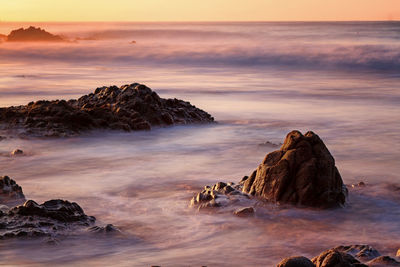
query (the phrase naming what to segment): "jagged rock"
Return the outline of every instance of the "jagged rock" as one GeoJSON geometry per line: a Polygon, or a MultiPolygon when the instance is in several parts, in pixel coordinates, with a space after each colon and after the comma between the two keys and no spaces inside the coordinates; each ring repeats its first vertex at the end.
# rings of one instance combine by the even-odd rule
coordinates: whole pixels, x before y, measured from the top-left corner
{"type": "Polygon", "coordinates": [[[345,267],[367,267],[367,266],[363,264],[351,255],[334,249],[330,249],[330,250],[325,251],[318,256],[312,259],[312,261],[316,267],[334,267],[338,266],[345,267]]]}
{"type": "Polygon", "coordinates": [[[0,108],[0,124],[4,129],[24,131],[24,135],[49,136],[69,136],[76,135],[82,132],[95,129],[112,129],[129,131],[138,130],[150,130],[152,126],[164,126],[176,124],[208,123],[214,121],[213,117],[204,111],[195,107],[188,102],[176,99],[163,99],[145,85],[135,83],[130,85],[126,85],[119,88],[115,86],[97,88],[95,92],[75,100],[37,101],[24,106],[0,108]]]}
{"type": "Polygon", "coordinates": [[[308,258],[299,256],[295,256],[297,257],[293,257],[287,258],[281,261],[277,266],[278,267],[315,267],[315,266],[308,258]]]}
{"type": "Polygon", "coordinates": [[[372,247],[368,245],[353,245],[349,246],[340,246],[333,248],[334,250],[350,254],[359,260],[363,262],[368,261],[377,257],[381,256],[381,255],[377,250],[372,247]]]}
{"type": "Polygon", "coordinates": [[[254,216],[255,211],[253,207],[246,207],[235,211],[234,214],[235,215],[239,217],[249,217],[254,216]]]}
{"type": "Polygon", "coordinates": [[[367,265],[370,267],[387,266],[400,266],[400,262],[399,262],[392,258],[388,256],[380,256],[368,262],[367,261],[367,265]]]}
{"type": "Polygon", "coordinates": [[[18,42],[35,41],[39,41],[56,42],[65,41],[61,36],[55,35],[52,34],[38,27],[38,28],[31,26],[30,27],[25,29],[23,28],[11,31],[11,32],[7,37],[7,41],[10,42],[18,42]]]}
{"type": "Polygon", "coordinates": [[[260,165],[244,183],[243,191],[250,194],[272,202],[285,203],[311,207],[324,208],[340,207],[345,204],[347,190],[335,165],[335,161],[323,142],[318,136],[312,132],[307,132],[304,136],[298,131],[292,131],[287,136],[280,150],[275,151],[268,154],[260,165]]]}
{"type": "Polygon", "coordinates": [[[227,183],[219,182],[212,187],[208,186],[205,186],[204,190],[203,190],[191,199],[190,206],[197,206],[199,210],[201,209],[218,207],[225,206],[233,203],[238,202],[242,199],[248,199],[247,195],[242,193],[240,185],[236,185],[233,183],[227,183]]]}
{"type": "Polygon", "coordinates": [[[10,206],[12,207],[18,205],[23,204],[25,201],[25,197],[23,193],[22,188],[12,179],[11,179],[7,176],[2,176],[4,177],[0,177],[0,204],[10,206]]]}
{"type": "Polygon", "coordinates": [[[23,150],[19,149],[16,149],[12,151],[11,154],[13,156],[20,156],[24,154],[23,150]]]}
{"type": "Polygon", "coordinates": [[[94,224],[95,218],[91,216],[87,216],[82,209],[77,203],[61,200],[51,200],[39,205],[35,201],[31,200],[26,201],[23,205],[15,207],[5,213],[0,214],[0,239],[4,238],[23,237],[53,236],[75,230],[80,227],[87,227],[94,224]]]}

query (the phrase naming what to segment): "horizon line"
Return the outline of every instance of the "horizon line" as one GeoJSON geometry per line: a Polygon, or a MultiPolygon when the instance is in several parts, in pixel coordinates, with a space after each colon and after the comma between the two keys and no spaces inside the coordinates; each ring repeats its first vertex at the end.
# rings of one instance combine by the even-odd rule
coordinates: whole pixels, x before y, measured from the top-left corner
{"type": "Polygon", "coordinates": [[[179,21],[165,20],[143,21],[123,20],[119,21],[115,20],[115,21],[111,20],[99,21],[78,21],[80,20],[72,21],[67,21],[69,20],[63,21],[40,21],[42,20],[34,21],[20,21],[14,20],[16,21],[10,20],[11,21],[4,20],[0,20],[0,23],[269,23],[267,22],[275,23],[284,22],[282,23],[289,22],[300,22],[305,23],[310,22],[308,23],[319,22],[400,22],[400,19],[390,19],[385,20],[214,20],[192,20],[194,21],[186,20],[179,21]]]}

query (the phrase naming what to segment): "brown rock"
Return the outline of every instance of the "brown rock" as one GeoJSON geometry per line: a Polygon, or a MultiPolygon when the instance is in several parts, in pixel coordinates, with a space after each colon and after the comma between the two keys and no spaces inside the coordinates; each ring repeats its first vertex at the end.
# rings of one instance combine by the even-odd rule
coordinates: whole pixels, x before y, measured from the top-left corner
{"type": "Polygon", "coordinates": [[[254,216],[255,211],[253,207],[245,207],[247,208],[243,208],[235,211],[234,214],[235,215],[239,217],[249,217],[254,216]]]}
{"type": "Polygon", "coordinates": [[[312,261],[315,265],[317,267],[367,267],[367,265],[362,264],[362,263],[349,254],[335,250],[336,249],[332,249],[325,251],[318,256],[312,259],[312,261]]]}
{"type": "Polygon", "coordinates": [[[318,136],[312,132],[307,132],[304,136],[298,131],[292,131],[287,136],[280,150],[275,151],[268,154],[256,170],[244,182],[243,191],[252,195],[257,196],[269,201],[282,203],[286,203],[304,206],[323,208],[341,207],[345,204],[347,190],[335,165],[335,161],[323,142],[318,136]]]}
{"type": "Polygon", "coordinates": [[[400,266],[400,262],[399,262],[392,258],[388,256],[380,256],[368,262],[367,261],[367,265],[370,267],[387,266],[400,266]]]}
{"type": "Polygon", "coordinates": [[[297,256],[293,257],[287,258],[281,261],[277,266],[278,267],[315,267],[315,266],[308,258],[300,256],[297,256]]]}

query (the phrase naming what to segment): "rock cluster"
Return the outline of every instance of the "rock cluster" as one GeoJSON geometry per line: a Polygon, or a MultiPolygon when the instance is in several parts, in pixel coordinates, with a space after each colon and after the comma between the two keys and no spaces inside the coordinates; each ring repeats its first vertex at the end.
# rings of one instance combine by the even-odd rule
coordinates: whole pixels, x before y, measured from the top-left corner
{"type": "Polygon", "coordinates": [[[400,266],[400,262],[388,256],[381,256],[377,250],[367,245],[355,245],[351,246],[341,246],[330,249],[323,252],[319,255],[310,260],[304,257],[291,257],[283,260],[276,266],[281,267],[292,267],[296,266],[300,267],[304,266],[305,267],[350,267],[395,266],[400,266]]]}
{"type": "Polygon", "coordinates": [[[274,203],[282,203],[308,207],[321,208],[329,208],[340,207],[345,204],[347,193],[347,189],[342,180],[338,170],[335,165],[335,161],[321,139],[317,135],[312,132],[307,132],[304,136],[298,131],[292,131],[287,136],[281,149],[267,154],[264,160],[259,166],[250,176],[246,176],[236,185],[233,183],[218,183],[212,187],[206,186],[204,190],[196,195],[191,201],[192,206],[197,206],[200,208],[225,206],[238,200],[238,195],[240,198],[247,197],[252,197],[274,203]]]}
{"type": "Polygon", "coordinates": [[[22,188],[12,179],[11,179],[7,176],[2,176],[4,177],[0,177],[0,204],[6,205],[9,206],[14,206],[22,204],[25,202],[25,197],[23,193],[22,188]]]}
{"type": "Polygon", "coordinates": [[[0,123],[5,129],[14,130],[22,129],[25,134],[40,136],[69,136],[78,134],[84,131],[96,129],[112,129],[129,131],[136,130],[150,130],[152,126],[164,126],[176,124],[206,123],[213,122],[211,115],[187,102],[176,99],[162,99],[153,91],[144,85],[135,83],[120,87],[114,86],[97,88],[94,93],[83,96],[76,100],[70,100],[42,101],[32,102],[25,106],[21,106],[5,108],[0,108],[0,123]]]}
{"type": "Polygon", "coordinates": [[[347,191],[338,170],[335,165],[335,161],[327,148],[319,136],[312,132],[308,132],[304,135],[297,131],[292,131],[287,136],[280,150],[269,153],[258,167],[244,183],[243,191],[251,195],[259,197],[268,201],[280,203],[286,203],[303,206],[322,208],[340,207],[345,203],[347,191]]]}
{"type": "Polygon", "coordinates": [[[9,42],[17,42],[36,41],[57,42],[66,41],[61,36],[55,35],[52,34],[38,27],[38,28],[31,26],[30,27],[25,29],[23,28],[11,31],[6,40],[9,42]]]}
{"type": "Polygon", "coordinates": [[[82,230],[86,230],[97,233],[106,233],[116,231],[116,227],[109,225],[104,227],[94,226],[95,218],[91,216],[87,216],[82,209],[77,203],[58,199],[46,201],[40,205],[32,200],[25,201],[25,198],[22,192],[22,188],[6,175],[0,181],[0,186],[2,186],[2,194],[0,191],[0,239],[19,237],[37,237],[44,236],[53,238],[59,235],[63,235],[75,231],[82,230]]]}

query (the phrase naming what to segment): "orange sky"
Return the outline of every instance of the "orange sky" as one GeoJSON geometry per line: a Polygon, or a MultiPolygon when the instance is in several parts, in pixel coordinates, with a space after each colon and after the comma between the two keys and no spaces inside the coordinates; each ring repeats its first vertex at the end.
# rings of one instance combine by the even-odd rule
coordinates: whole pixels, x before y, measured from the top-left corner
{"type": "Polygon", "coordinates": [[[281,21],[336,20],[400,20],[400,0],[0,0],[0,21],[7,21],[281,21]]]}

